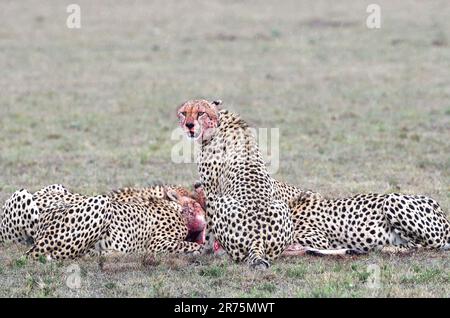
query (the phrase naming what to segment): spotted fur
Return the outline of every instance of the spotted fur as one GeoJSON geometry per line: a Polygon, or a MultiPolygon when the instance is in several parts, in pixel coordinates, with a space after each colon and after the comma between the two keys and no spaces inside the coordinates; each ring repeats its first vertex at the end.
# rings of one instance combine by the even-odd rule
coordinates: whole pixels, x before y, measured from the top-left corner
{"type": "Polygon", "coordinates": [[[407,248],[423,247],[439,249],[450,249],[450,223],[437,202],[429,197],[417,195],[394,194],[360,194],[353,197],[342,199],[326,199],[317,195],[304,195],[296,199],[291,204],[294,226],[294,244],[321,250],[332,249],[345,249],[349,251],[366,252],[379,249],[391,245],[407,248]]]}
{"type": "Polygon", "coordinates": [[[196,253],[202,245],[193,242],[184,242],[189,233],[190,221],[195,221],[196,231],[201,232],[201,220],[204,212],[194,199],[187,197],[190,193],[186,190],[177,186],[164,187],[158,186],[143,188],[126,188],[112,192],[102,196],[90,197],[72,193],[60,185],[53,185],[31,194],[25,190],[18,191],[5,203],[3,216],[0,225],[0,242],[9,241],[33,245],[27,254],[34,258],[44,255],[52,259],[76,258],[94,250],[103,254],[119,253],[152,252],[196,253]],[[175,202],[166,193],[175,193],[180,202],[175,202]]]}
{"type": "Polygon", "coordinates": [[[230,256],[237,261],[247,261],[254,267],[269,267],[269,261],[276,259],[291,241],[292,235],[292,223],[289,213],[288,205],[281,199],[288,194],[280,190],[277,192],[273,179],[269,176],[256,141],[247,124],[235,114],[225,110],[218,111],[215,104],[204,100],[193,100],[185,103],[179,108],[178,113],[180,124],[189,138],[194,138],[202,144],[198,159],[198,169],[206,198],[206,210],[208,221],[207,245],[212,248],[215,238],[230,256]],[[274,199],[275,192],[280,198],[274,199]]]}

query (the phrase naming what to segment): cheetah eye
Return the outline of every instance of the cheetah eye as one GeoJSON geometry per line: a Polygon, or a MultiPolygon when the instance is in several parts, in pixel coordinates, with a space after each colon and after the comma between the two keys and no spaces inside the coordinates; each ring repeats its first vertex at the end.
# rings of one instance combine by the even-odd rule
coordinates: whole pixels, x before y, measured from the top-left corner
{"type": "Polygon", "coordinates": [[[186,114],[188,113],[184,112],[180,112],[181,115],[185,117],[186,117],[186,114]]]}
{"type": "Polygon", "coordinates": [[[198,117],[200,117],[204,115],[206,113],[204,112],[198,112],[198,117]]]}

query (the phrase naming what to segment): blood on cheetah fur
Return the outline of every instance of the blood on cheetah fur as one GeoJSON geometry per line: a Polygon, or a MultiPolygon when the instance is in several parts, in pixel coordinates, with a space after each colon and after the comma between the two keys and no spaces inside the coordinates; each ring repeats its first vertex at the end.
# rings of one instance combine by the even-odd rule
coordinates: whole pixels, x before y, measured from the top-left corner
{"type": "Polygon", "coordinates": [[[269,176],[256,141],[247,124],[235,114],[225,110],[218,110],[216,101],[211,103],[205,100],[194,100],[183,103],[178,110],[179,123],[188,137],[195,139],[201,144],[198,160],[198,169],[206,197],[206,211],[208,222],[207,234],[206,238],[208,247],[212,248],[215,238],[234,261],[248,261],[252,267],[269,267],[269,261],[277,258],[291,241],[293,228],[288,206],[283,200],[274,200],[275,187],[273,179],[269,176]]]}
{"type": "Polygon", "coordinates": [[[141,251],[195,253],[199,248],[203,231],[202,222],[204,212],[196,201],[188,197],[189,192],[181,187],[173,186],[156,186],[144,188],[126,188],[111,192],[105,196],[90,198],[69,192],[63,185],[52,185],[41,190],[32,195],[26,190],[17,191],[5,204],[0,230],[0,242],[7,241],[29,244],[34,244],[27,254],[33,257],[44,255],[53,259],[75,258],[100,248],[102,254],[119,253],[131,253],[141,251]],[[197,236],[192,236],[193,242],[183,242],[190,232],[188,229],[193,229],[197,236]],[[172,198],[167,197],[167,193],[172,193],[172,198]]]}

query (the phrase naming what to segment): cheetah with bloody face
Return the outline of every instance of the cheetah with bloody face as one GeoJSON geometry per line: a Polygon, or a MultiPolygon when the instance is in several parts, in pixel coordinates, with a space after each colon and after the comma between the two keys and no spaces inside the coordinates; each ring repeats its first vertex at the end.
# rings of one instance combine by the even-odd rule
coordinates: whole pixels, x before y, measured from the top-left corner
{"type": "Polygon", "coordinates": [[[291,203],[292,214],[294,225],[294,245],[289,247],[286,252],[287,256],[310,251],[319,254],[327,254],[362,253],[383,248],[390,245],[399,246],[403,249],[421,247],[437,249],[450,249],[450,223],[437,202],[429,197],[418,195],[406,195],[394,193],[392,194],[360,194],[350,198],[340,199],[326,199],[318,195],[305,194],[299,197],[291,203]]]}
{"type": "Polygon", "coordinates": [[[236,261],[248,261],[252,267],[268,267],[270,260],[276,259],[291,242],[293,228],[288,206],[282,199],[286,194],[282,191],[277,191],[274,180],[269,176],[255,139],[246,123],[235,114],[225,110],[218,110],[219,102],[209,102],[205,100],[194,100],[183,103],[177,111],[180,125],[188,137],[197,140],[200,144],[200,151],[198,161],[198,169],[206,198],[206,211],[208,223],[208,228],[206,238],[208,248],[212,247],[215,238],[230,256],[236,261]],[[274,199],[275,192],[280,199],[274,199]]]}
{"type": "Polygon", "coordinates": [[[97,249],[103,254],[146,252],[167,252],[196,253],[200,248],[204,240],[204,230],[205,226],[204,213],[199,204],[189,196],[189,192],[183,188],[155,186],[141,189],[125,188],[102,196],[90,197],[72,193],[60,185],[54,185],[32,194],[25,190],[18,191],[5,203],[4,214],[0,223],[0,242],[9,241],[34,245],[26,254],[35,257],[45,255],[53,259],[75,258],[97,249]]]}
{"type": "Polygon", "coordinates": [[[130,197],[129,189],[121,194],[114,192],[111,204],[114,213],[108,234],[100,241],[97,247],[103,254],[127,254],[144,252],[149,253],[168,253],[199,254],[204,240],[206,223],[203,209],[193,198],[189,197],[185,189],[171,190],[166,190],[165,198],[146,196],[140,196],[140,190],[133,190],[134,194],[130,197]]]}

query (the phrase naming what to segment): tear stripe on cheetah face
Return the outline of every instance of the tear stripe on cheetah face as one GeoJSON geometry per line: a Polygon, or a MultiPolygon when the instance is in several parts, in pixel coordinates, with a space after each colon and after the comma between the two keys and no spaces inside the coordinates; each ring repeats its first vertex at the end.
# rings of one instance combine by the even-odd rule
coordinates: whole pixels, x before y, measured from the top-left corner
{"type": "Polygon", "coordinates": [[[205,100],[194,100],[192,101],[188,101],[184,103],[178,108],[177,113],[179,124],[188,137],[200,142],[210,139],[218,123],[218,106],[221,102],[216,101],[211,103],[205,100]]]}
{"type": "Polygon", "coordinates": [[[428,197],[419,195],[394,194],[360,194],[349,198],[339,199],[326,199],[310,195],[301,196],[291,205],[294,224],[294,245],[322,250],[337,249],[346,249],[358,252],[366,252],[380,249],[386,246],[393,245],[407,249],[421,247],[440,249],[447,249],[450,236],[450,223],[436,201],[428,197]]]}
{"type": "MultiPolygon", "coordinates": [[[[216,111],[212,103],[203,100],[199,101],[187,101],[179,108],[179,112],[187,108],[193,113],[199,113],[206,107],[215,112],[218,118],[211,126],[216,129],[207,128],[209,138],[202,138],[201,149],[198,160],[198,169],[206,197],[208,232],[206,238],[208,247],[212,247],[215,237],[233,259],[237,261],[247,261],[252,265],[268,264],[267,260],[276,259],[283,250],[291,241],[292,225],[287,204],[280,200],[273,200],[274,187],[272,180],[268,174],[263,160],[255,139],[247,124],[236,115],[225,110],[216,111]]],[[[185,125],[187,121],[180,121],[181,126],[185,125]]]]}

